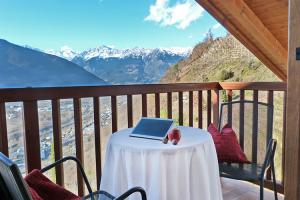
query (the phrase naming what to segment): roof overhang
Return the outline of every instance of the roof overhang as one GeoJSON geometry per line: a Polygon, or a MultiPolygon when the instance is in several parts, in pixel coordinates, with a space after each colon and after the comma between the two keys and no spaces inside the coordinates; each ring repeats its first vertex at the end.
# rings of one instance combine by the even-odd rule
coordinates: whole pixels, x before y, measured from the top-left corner
{"type": "Polygon", "coordinates": [[[281,79],[286,82],[287,78],[288,40],[288,0],[225,0],[195,0],[213,16],[232,34],[273,72],[281,79]]]}

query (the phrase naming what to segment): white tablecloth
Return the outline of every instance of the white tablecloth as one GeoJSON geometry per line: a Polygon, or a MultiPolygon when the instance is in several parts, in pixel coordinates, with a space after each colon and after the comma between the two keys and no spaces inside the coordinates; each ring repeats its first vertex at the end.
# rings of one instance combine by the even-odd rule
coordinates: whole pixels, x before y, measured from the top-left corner
{"type": "MultiPolygon", "coordinates": [[[[216,152],[211,136],[205,131],[200,129],[187,127],[177,127],[182,131],[182,136],[178,145],[164,144],[160,141],[138,138],[128,137],[132,129],[128,129],[117,132],[110,137],[107,148],[104,168],[100,188],[116,196],[120,195],[131,187],[140,186],[146,189],[148,200],[222,200],[222,196],[216,152]]],[[[140,199],[138,195],[130,199],[140,199]]]]}

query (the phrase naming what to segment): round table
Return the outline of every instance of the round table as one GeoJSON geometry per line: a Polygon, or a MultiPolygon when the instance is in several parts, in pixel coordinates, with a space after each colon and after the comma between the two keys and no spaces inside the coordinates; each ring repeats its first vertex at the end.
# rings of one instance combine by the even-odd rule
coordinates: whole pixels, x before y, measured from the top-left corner
{"type": "MultiPolygon", "coordinates": [[[[182,136],[178,145],[172,145],[171,142],[164,144],[160,141],[133,137],[128,136],[133,129],[128,129],[122,130],[111,135],[107,146],[105,162],[100,188],[116,196],[118,196],[132,187],[139,186],[145,189],[149,200],[222,200],[222,195],[217,158],[215,147],[212,139],[209,133],[201,129],[196,128],[179,126],[182,136]]],[[[131,199],[140,199],[138,195],[131,197],[131,199]]]]}

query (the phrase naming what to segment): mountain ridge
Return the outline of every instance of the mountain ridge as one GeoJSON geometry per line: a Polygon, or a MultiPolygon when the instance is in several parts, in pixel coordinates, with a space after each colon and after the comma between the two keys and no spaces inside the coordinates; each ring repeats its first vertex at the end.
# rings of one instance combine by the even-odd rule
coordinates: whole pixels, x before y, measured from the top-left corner
{"type": "Polygon", "coordinates": [[[102,58],[113,58],[111,57],[122,58],[132,56],[146,56],[154,52],[154,51],[158,51],[185,57],[190,53],[192,49],[189,47],[181,47],[159,48],[141,48],[137,47],[124,49],[119,49],[103,45],[94,48],[90,48],[86,50],[79,52],[81,51],[76,51],[71,48],[67,46],[63,46],[59,51],[51,50],[46,50],[43,52],[54,55],[70,60],[70,61],[76,57],[79,57],[85,60],[89,60],[89,59],[97,57],[102,58]]]}
{"type": "Polygon", "coordinates": [[[77,52],[68,47],[64,46],[60,51],[47,51],[47,53],[53,54],[67,59],[75,63],[96,76],[112,84],[134,84],[141,83],[145,84],[150,83],[157,83],[165,73],[170,66],[187,57],[192,49],[188,48],[175,47],[171,48],[153,48],[155,49],[145,48],[119,49],[106,46],[102,46],[94,48],[81,52],[77,52]]]}
{"type": "Polygon", "coordinates": [[[107,85],[107,83],[101,79],[83,69],[74,63],[62,58],[44,53],[33,49],[24,47],[14,44],[0,38],[0,81],[0,88],[13,88],[36,87],[54,87],[77,86],[107,85]]]}

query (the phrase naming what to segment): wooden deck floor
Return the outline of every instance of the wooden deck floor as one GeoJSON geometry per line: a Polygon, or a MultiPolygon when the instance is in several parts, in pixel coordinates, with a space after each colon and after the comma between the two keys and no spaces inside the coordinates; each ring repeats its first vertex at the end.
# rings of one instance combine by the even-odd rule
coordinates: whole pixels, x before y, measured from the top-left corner
{"type": "MultiPolygon", "coordinates": [[[[221,180],[223,195],[224,200],[259,200],[259,187],[256,185],[246,182],[228,179],[222,178],[221,180]]],[[[274,195],[273,191],[266,189],[265,190],[264,194],[265,196],[264,200],[274,200],[274,195]]],[[[283,200],[284,196],[280,194],[278,195],[279,199],[279,200],[283,200]]]]}

